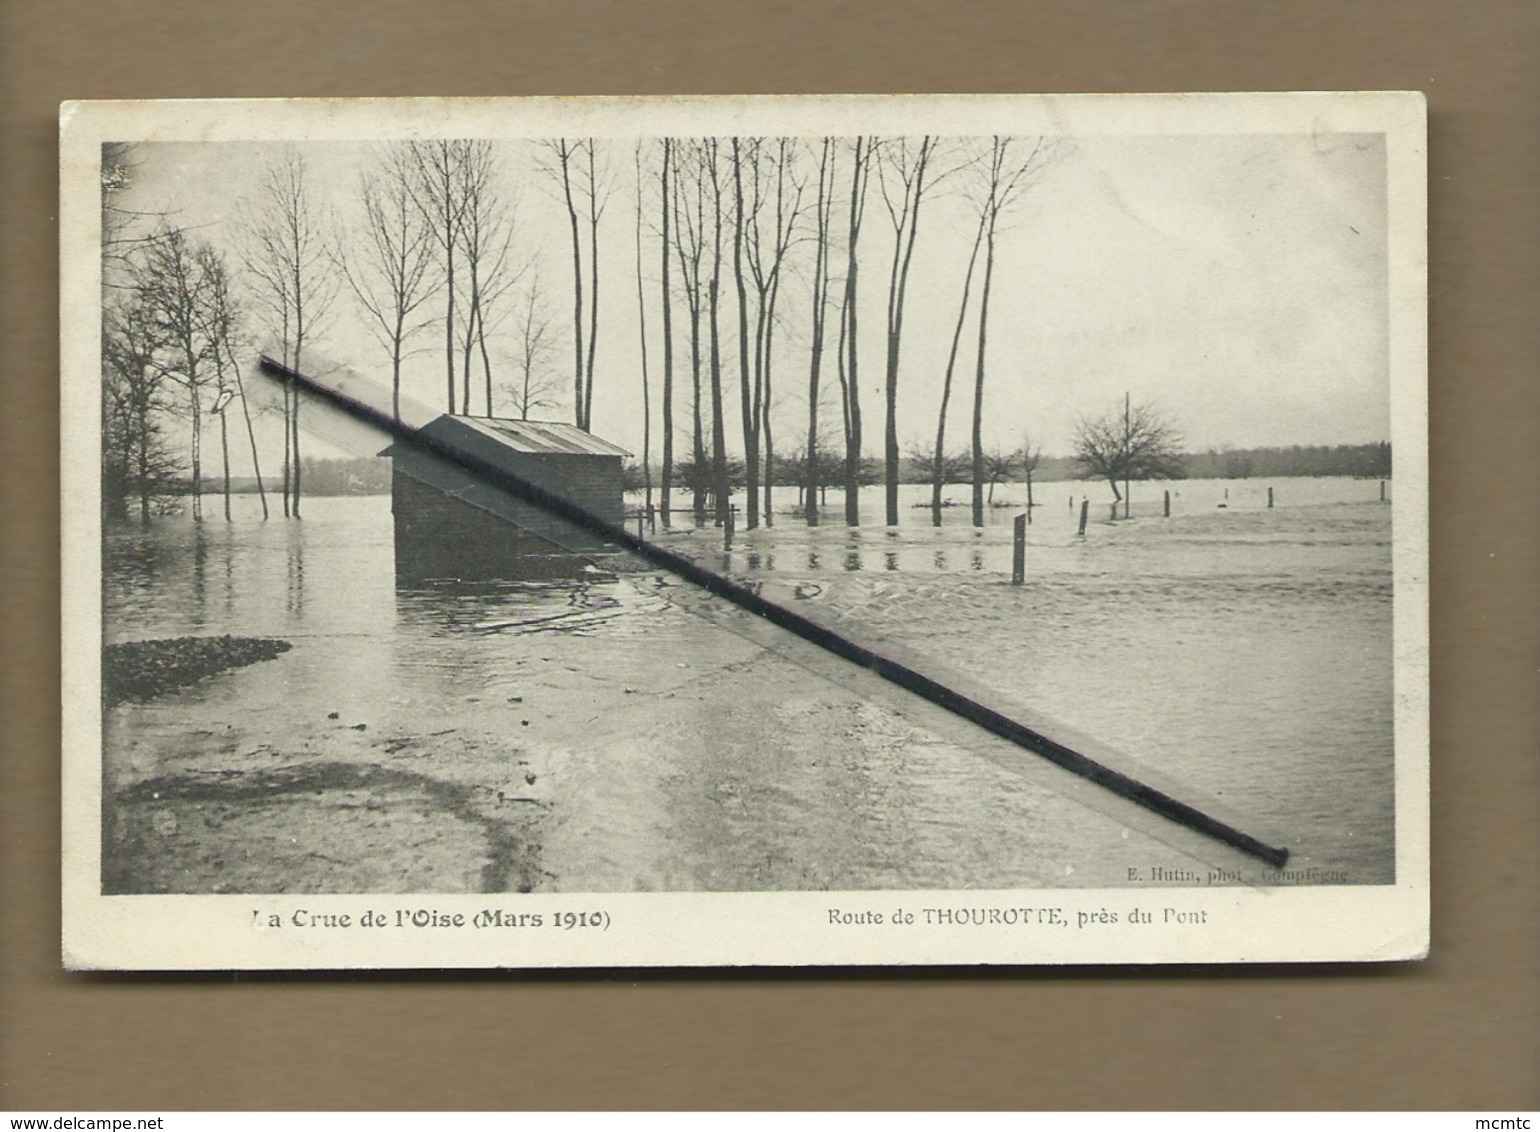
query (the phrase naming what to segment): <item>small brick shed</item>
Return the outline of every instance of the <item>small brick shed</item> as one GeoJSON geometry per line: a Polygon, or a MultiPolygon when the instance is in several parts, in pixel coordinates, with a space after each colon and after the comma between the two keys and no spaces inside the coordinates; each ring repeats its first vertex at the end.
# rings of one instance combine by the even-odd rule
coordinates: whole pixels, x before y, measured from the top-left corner
{"type": "MultiPolygon", "coordinates": [[[[613,549],[595,534],[478,479],[463,470],[411,445],[394,444],[382,454],[392,457],[392,502],[397,580],[409,582],[443,578],[470,581],[515,580],[571,576],[587,565],[589,555],[613,549]]],[[[617,526],[623,521],[622,461],[628,452],[571,424],[445,414],[424,425],[419,433],[453,451],[462,452],[563,498],[617,526]]]]}

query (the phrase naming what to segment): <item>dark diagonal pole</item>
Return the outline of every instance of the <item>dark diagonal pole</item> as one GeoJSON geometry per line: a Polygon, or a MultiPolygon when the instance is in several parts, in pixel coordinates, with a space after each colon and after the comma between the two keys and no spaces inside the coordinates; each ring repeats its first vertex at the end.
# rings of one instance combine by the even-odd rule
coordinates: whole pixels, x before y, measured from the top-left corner
{"type": "Polygon", "coordinates": [[[596,535],[765,620],[1055,764],[1157,814],[1281,868],[1290,850],[1271,845],[1181,800],[1084,755],[909,666],[890,659],[667,548],[640,538],[550,491],[435,438],[377,408],[263,356],[261,370],[281,381],[287,381],[391,436],[397,442],[457,468],[475,478],[596,535]]]}

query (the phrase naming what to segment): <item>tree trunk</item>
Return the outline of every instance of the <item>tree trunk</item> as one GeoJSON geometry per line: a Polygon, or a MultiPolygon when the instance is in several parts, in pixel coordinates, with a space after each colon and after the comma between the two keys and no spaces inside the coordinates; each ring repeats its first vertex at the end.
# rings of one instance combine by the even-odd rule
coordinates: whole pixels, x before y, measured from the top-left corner
{"type": "Polygon", "coordinates": [[[397,314],[396,326],[392,344],[392,406],[393,420],[400,421],[400,395],[402,358],[404,327],[404,316],[397,314]]]}
{"type": "Polygon", "coordinates": [[[664,138],[661,171],[661,196],[662,226],[660,288],[663,330],[662,448],[661,490],[660,506],[664,528],[671,526],[671,500],[673,469],[673,352],[670,277],[670,218],[671,206],[669,172],[672,161],[671,139],[664,138]]]}
{"type": "Polygon", "coordinates": [[[226,522],[231,522],[231,494],[229,452],[226,411],[220,410],[220,432],[222,463],[222,478],[223,514],[226,522]]]}
{"type": "MultiPolygon", "coordinates": [[[[982,437],[983,396],[986,373],[987,327],[995,245],[995,219],[992,207],[986,238],[985,264],[980,299],[978,341],[972,429],[972,510],[973,525],[981,528],[984,524],[984,497],[982,483],[984,464],[982,437]]],[[[993,485],[991,480],[990,489],[991,502],[993,485]]]]}
{"type": "Polygon", "coordinates": [[[713,230],[712,267],[707,295],[712,413],[714,519],[717,525],[725,524],[730,503],[721,374],[720,320],[720,291],[722,260],[721,233],[721,186],[716,162],[717,154],[714,141],[710,149],[711,175],[713,195],[713,230]]]}
{"type": "Polygon", "coordinates": [[[762,347],[764,376],[761,403],[762,418],[764,475],[763,480],[763,518],[766,526],[773,526],[772,492],[774,473],[774,454],[771,405],[774,317],[779,281],[777,277],[768,296],[762,320],[765,325],[762,347]]]}
{"type": "Polygon", "coordinates": [[[201,420],[199,398],[199,385],[192,379],[189,383],[191,419],[191,463],[192,485],[192,516],[195,521],[202,521],[202,505],[201,501],[202,485],[201,460],[201,420]]]}
{"type": "Polygon", "coordinates": [[[296,392],[293,404],[292,427],[292,450],[293,454],[292,483],[292,518],[301,519],[301,496],[302,458],[300,452],[300,434],[299,421],[300,399],[296,392]]]}
{"type": "Polygon", "coordinates": [[[570,164],[571,153],[564,139],[560,144],[559,160],[565,202],[568,214],[573,257],[574,283],[574,417],[577,427],[586,431],[588,426],[584,400],[584,374],[583,271],[578,216],[572,196],[570,164]]]}
{"type": "Polygon", "coordinates": [[[269,510],[260,465],[253,424],[247,400],[244,391],[244,383],[238,367],[235,372],[238,393],[240,397],[252,457],[253,465],[264,521],[269,520],[269,510]]]}
{"type": "Polygon", "coordinates": [[[150,443],[149,420],[149,407],[144,399],[135,408],[137,423],[137,436],[136,441],[138,472],[138,491],[141,526],[150,526],[150,508],[149,449],[150,443]]]}
{"type": "Polygon", "coordinates": [[[851,526],[859,526],[859,487],[862,428],[858,366],[858,265],[857,247],[863,218],[870,144],[863,150],[863,139],[857,138],[855,144],[848,232],[847,269],[843,301],[842,328],[845,349],[843,370],[848,408],[846,416],[845,511],[846,523],[851,526]]]}
{"type": "Polygon", "coordinates": [[[600,210],[595,168],[595,139],[589,138],[587,144],[589,173],[590,287],[590,316],[584,388],[584,399],[585,429],[591,430],[592,420],[592,407],[599,301],[599,261],[597,253],[597,229],[600,210]]]}
{"type": "Polygon", "coordinates": [[[742,184],[741,141],[735,136],[732,141],[734,193],[734,222],[733,265],[738,311],[738,331],[740,386],[740,414],[742,423],[747,504],[746,525],[750,530],[758,526],[759,489],[759,456],[758,445],[759,417],[751,386],[750,346],[747,291],[744,278],[743,249],[746,222],[742,184]]]}
{"type": "Polygon", "coordinates": [[[493,378],[490,363],[489,353],[486,342],[486,331],[484,314],[479,303],[476,314],[478,328],[477,340],[484,371],[486,404],[486,413],[489,418],[494,416],[493,405],[493,378]]]}
{"type": "Polygon", "coordinates": [[[899,447],[896,418],[897,389],[907,282],[917,235],[917,223],[922,199],[930,139],[926,137],[917,156],[912,187],[906,187],[906,210],[900,217],[908,222],[895,234],[894,264],[890,279],[888,312],[885,401],[884,469],[886,522],[889,527],[899,524],[898,489],[899,447]]]}
{"type": "MultiPolygon", "coordinates": [[[[292,518],[301,519],[301,487],[302,471],[299,422],[301,400],[298,388],[294,389],[292,420],[292,450],[293,454],[292,485],[292,518]]],[[[302,373],[301,364],[302,345],[304,340],[303,321],[303,311],[296,307],[296,332],[294,350],[294,368],[297,373],[302,373]]]]}
{"type": "Polygon", "coordinates": [[[694,464],[694,474],[692,478],[692,508],[697,524],[704,520],[706,511],[706,456],[702,407],[702,371],[701,314],[698,291],[690,305],[691,339],[691,360],[693,403],[693,441],[692,456],[694,464]]]}
{"type": "Polygon", "coordinates": [[[650,460],[651,428],[646,309],[642,254],[643,246],[642,238],[643,218],[641,152],[639,144],[636,155],[637,213],[635,258],[643,406],[643,444],[642,465],[644,480],[646,514],[651,515],[653,503],[653,490],[650,460]]]}
{"type": "Polygon", "coordinates": [[[285,378],[283,383],[282,426],[284,444],[281,474],[282,509],[285,519],[291,516],[290,488],[292,476],[291,434],[290,429],[292,387],[290,379],[285,378]]]}
{"type": "Polygon", "coordinates": [[[942,523],[941,500],[945,470],[945,457],[944,448],[946,423],[956,361],[965,320],[978,253],[984,236],[985,220],[982,213],[969,259],[956,323],[948,357],[939,412],[934,455],[931,508],[933,525],[939,527],[942,523]]]}
{"type": "Polygon", "coordinates": [[[446,313],[445,317],[447,386],[446,411],[453,414],[455,407],[455,302],[454,296],[455,278],[453,217],[448,203],[450,188],[447,176],[444,188],[446,203],[446,270],[445,275],[446,313]]]}
{"type": "Polygon", "coordinates": [[[478,303],[474,266],[472,272],[472,292],[467,315],[467,324],[462,349],[460,399],[460,414],[469,416],[471,412],[471,364],[475,340],[478,303]]]}
{"type": "Polygon", "coordinates": [[[817,487],[819,478],[818,439],[818,410],[821,367],[824,345],[828,282],[828,251],[833,172],[831,162],[833,141],[825,137],[820,157],[815,214],[816,221],[811,350],[809,366],[809,418],[804,470],[803,508],[805,521],[811,526],[819,521],[817,487]]]}

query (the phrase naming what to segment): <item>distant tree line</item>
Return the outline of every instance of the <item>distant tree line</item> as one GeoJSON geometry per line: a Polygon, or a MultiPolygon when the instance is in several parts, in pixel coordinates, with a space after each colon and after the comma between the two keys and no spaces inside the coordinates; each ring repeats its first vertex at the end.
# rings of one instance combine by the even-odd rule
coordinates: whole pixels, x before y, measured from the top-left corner
{"type": "MultiPolygon", "coordinates": [[[[1129,479],[1217,479],[1346,476],[1389,479],[1391,471],[1389,443],[1378,444],[1231,449],[1175,453],[1167,475],[1142,472],[1129,479]]],[[[1024,446],[1014,450],[993,449],[985,451],[983,486],[988,501],[992,486],[1007,483],[1044,483],[1106,478],[1103,473],[1088,474],[1087,465],[1075,455],[1045,455],[1037,448],[1024,446]]],[[[934,484],[938,476],[933,454],[920,445],[912,445],[899,463],[899,484],[934,484]]],[[[798,487],[810,479],[804,450],[776,455],[771,479],[775,486],[798,487]]],[[[944,457],[938,474],[942,485],[972,485],[970,452],[955,450],[944,457]]],[[[820,488],[844,485],[843,457],[819,449],[818,466],[811,478],[820,488]]],[[[862,460],[859,478],[861,487],[883,483],[881,462],[869,457],[862,460]]],[[[674,465],[676,482],[687,486],[713,474],[709,465],[698,475],[689,461],[674,465]]],[[[646,479],[642,465],[629,461],[625,467],[625,490],[642,491],[646,479]]],[[[733,458],[727,461],[729,485],[735,493],[746,486],[743,461],[733,458]]]]}
{"type": "Polygon", "coordinates": [[[1241,479],[1254,477],[1349,476],[1364,478],[1389,478],[1392,473],[1391,445],[1386,442],[1353,445],[1273,447],[1213,450],[1184,456],[1188,476],[1192,478],[1241,479]]]}
{"type": "MultiPolygon", "coordinates": [[[[1341,476],[1365,478],[1390,478],[1392,473],[1391,445],[1387,442],[1352,445],[1208,449],[1178,453],[1181,475],[1169,478],[1224,479],[1341,476]]],[[[1087,478],[1076,455],[1046,455],[1041,455],[1034,477],[1037,482],[1064,482],[1087,478]]],[[[949,460],[948,483],[966,483],[966,454],[954,453],[949,460]]],[[[906,472],[905,482],[929,482],[927,465],[917,458],[906,472]]]]}
{"type": "Polygon", "coordinates": [[[341,458],[319,458],[305,457],[303,461],[307,492],[316,495],[348,495],[381,494],[391,490],[392,462],[387,458],[365,456],[341,458]]]}

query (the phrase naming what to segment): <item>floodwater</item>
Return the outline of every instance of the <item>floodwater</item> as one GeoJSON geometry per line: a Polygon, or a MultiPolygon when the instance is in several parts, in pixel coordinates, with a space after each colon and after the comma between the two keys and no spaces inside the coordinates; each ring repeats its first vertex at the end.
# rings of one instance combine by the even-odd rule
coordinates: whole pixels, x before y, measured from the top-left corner
{"type": "MultiPolygon", "coordinates": [[[[1073,887],[1124,884],[1130,868],[1209,866],[1261,881],[1258,863],[1133,808],[989,738],[653,569],[599,572],[577,582],[396,590],[388,497],[313,498],[302,522],[259,522],[255,499],[238,499],[236,522],[172,520],[107,536],[104,597],[107,641],[222,634],[288,639],[292,651],[150,701],[110,707],[105,723],[104,882],[109,891],[589,891],[1073,887]]],[[[1292,850],[1286,882],[1380,884],[1394,880],[1390,517],[1377,481],[1283,479],[1268,483],[1187,481],[1173,486],[1170,519],[1159,487],[1136,485],[1132,520],[1108,523],[1109,492],[1077,484],[1035,484],[1025,586],[1010,586],[1012,505],[995,506],[977,531],[965,506],[949,507],[933,528],[924,488],[906,487],[901,527],[845,527],[835,492],[820,526],[778,513],[771,528],[738,531],[728,551],[719,529],[682,522],[655,537],[852,637],[902,651],[911,663],[1091,738],[1164,787],[1292,850]],[[1077,536],[1079,500],[1093,491],[1087,536],[1077,536]]],[[[881,522],[880,489],[864,493],[863,518],[881,522]]],[[[1000,503],[1025,500],[1023,485],[1000,485],[1000,503]]]]}

